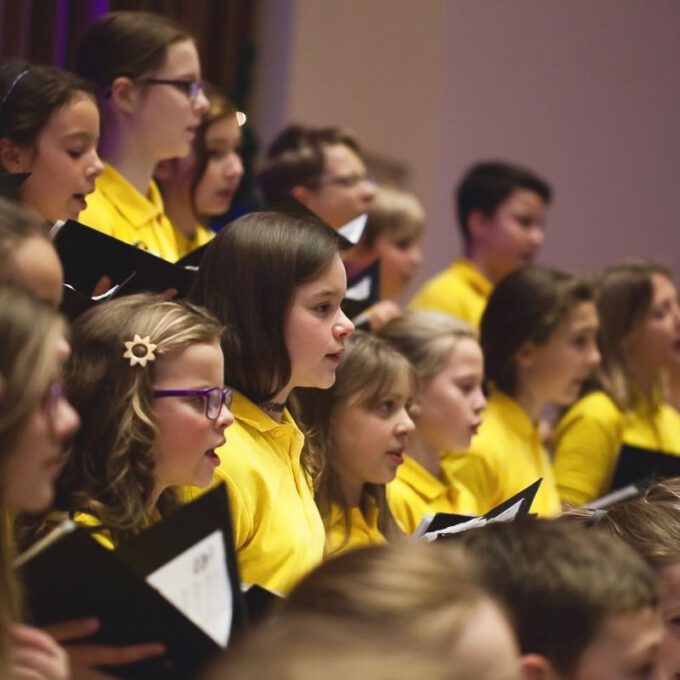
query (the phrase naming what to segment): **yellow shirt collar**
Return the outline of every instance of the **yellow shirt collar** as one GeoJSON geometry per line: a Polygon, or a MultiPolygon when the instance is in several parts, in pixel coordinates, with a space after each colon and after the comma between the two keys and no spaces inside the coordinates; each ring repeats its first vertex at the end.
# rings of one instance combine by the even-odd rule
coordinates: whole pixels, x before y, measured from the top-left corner
{"type": "Polygon", "coordinates": [[[142,225],[160,219],[164,214],[164,207],[162,197],[154,180],[150,181],[147,196],[142,195],[125,177],[109,164],[105,162],[103,174],[97,180],[97,187],[118,209],[129,222],[134,225],[142,225]]]}
{"type": "Polygon", "coordinates": [[[506,416],[509,426],[522,438],[528,440],[534,439],[538,440],[539,436],[538,431],[527,414],[517,401],[498,389],[493,389],[490,394],[490,401],[498,405],[506,416]]]}
{"type": "Polygon", "coordinates": [[[472,288],[485,298],[489,297],[493,289],[493,285],[471,260],[463,258],[456,261],[453,265],[460,277],[472,288]]]}

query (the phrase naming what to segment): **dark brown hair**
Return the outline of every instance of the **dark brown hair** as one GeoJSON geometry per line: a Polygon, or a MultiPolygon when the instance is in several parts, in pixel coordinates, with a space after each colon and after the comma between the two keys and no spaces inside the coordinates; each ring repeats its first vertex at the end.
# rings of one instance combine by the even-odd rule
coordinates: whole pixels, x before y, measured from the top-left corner
{"type": "Polygon", "coordinates": [[[522,654],[538,653],[549,660],[560,676],[569,678],[577,666],[585,649],[596,637],[606,619],[617,614],[638,612],[646,608],[658,609],[660,605],[659,584],[653,571],[635,551],[623,542],[603,532],[593,532],[571,521],[527,520],[513,523],[498,523],[460,533],[451,539],[468,549],[479,565],[483,582],[506,606],[514,623],[522,654]]]}
{"type": "Polygon", "coordinates": [[[17,145],[28,148],[34,145],[38,135],[55,111],[84,96],[93,97],[90,86],[83,80],[69,71],[42,65],[31,65],[17,59],[0,64],[0,138],[7,138],[17,145]]]}
{"type": "Polygon", "coordinates": [[[361,152],[355,136],[351,131],[337,127],[313,128],[295,124],[291,124],[280,133],[271,144],[257,176],[267,204],[278,202],[288,197],[294,187],[300,185],[313,189],[325,170],[324,147],[332,145],[345,145],[360,156],[361,152]]]}
{"type": "Polygon", "coordinates": [[[590,284],[569,274],[545,267],[527,267],[513,272],[500,281],[491,294],[481,320],[480,342],[484,356],[486,381],[511,396],[515,395],[517,384],[516,354],[524,343],[531,342],[540,345],[546,343],[552,334],[579,303],[594,300],[594,292],[590,284]]]}
{"type": "Polygon", "coordinates": [[[124,76],[134,80],[153,72],[162,66],[166,57],[168,47],[176,43],[194,39],[187,31],[167,17],[143,11],[119,11],[105,14],[86,28],[78,43],[75,61],[75,69],[80,75],[96,84],[101,95],[105,95],[115,78],[124,76]]]}

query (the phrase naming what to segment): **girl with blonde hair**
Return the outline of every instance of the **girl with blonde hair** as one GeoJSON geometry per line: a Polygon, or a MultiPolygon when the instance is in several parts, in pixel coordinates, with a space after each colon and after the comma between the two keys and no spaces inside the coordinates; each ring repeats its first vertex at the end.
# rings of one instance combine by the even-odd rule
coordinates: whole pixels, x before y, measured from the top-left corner
{"type": "Polygon", "coordinates": [[[391,509],[404,530],[410,532],[415,530],[423,516],[439,512],[469,514],[477,514],[480,509],[475,497],[457,478],[445,461],[466,451],[481,422],[481,413],[487,403],[482,391],[483,359],[476,332],[465,322],[441,313],[410,310],[382,327],[378,333],[411,362],[419,378],[419,387],[413,412],[416,429],[408,438],[408,454],[403,465],[399,467],[396,478],[388,487],[388,496],[391,509]]]}
{"type": "Polygon", "coordinates": [[[77,319],[73,326],[72,354],[65,368],[65,390],[82,417],[82,427],[69,444],[63,472],[58,481],[54,511],[48,517],[26,522],[39,531],[67,516],[92,528],[95,536],[106,546],[113,548],[179,505],[177,487],[184,485],[209,486],[220,459],[214,450],[224,444],[224,429],[234,421],[229,410],[231,391],[223,386],[224,364],[220,343],[223,328],[209,313],[186,302],[167,301],[147,293],[123,298],[95,307],[77,319]]]}

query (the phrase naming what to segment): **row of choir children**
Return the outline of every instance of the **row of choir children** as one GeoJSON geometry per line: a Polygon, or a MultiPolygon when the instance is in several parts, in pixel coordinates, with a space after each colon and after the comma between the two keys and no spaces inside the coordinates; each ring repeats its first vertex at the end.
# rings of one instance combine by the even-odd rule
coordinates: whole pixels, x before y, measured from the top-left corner
{"type": "MultiPolygon", "coordinates": [[[[164,652],[160,644],[115,648],[88,643],[97,620],[69,622],[46,633],[18,625],[20,604],[10,564],[14,541],[26,548],[66,515],[89,528],[103,545],[114,548],[217,481],[227,485],[241,579],[291,596],[284,606],[285,625],[266,629],[233,660],[233,677],[267,673],[262,646],[308,657],[310,670],[328,648],[357,643],[356,622],[371,643],[356,653],[368,665],[388,656],[441,677],[527,677],[605,677],[597,641],[622,649],[645,637],[639,656],[617,660],[631,677],[657,677],[660,610],[658,577],[636,556],[598,531],[603,527],[628,540],[617,524],[599,521],[585,534],[577,524],[537,524],[473,532],[448,552],[399,545],[427,513],[481,514],[542,477],[533,510],[546,517],[607,492],[623,450],[680,455],[680,415],[667,403],[664,376],[680,363],[680,311],[670,273],[655,264],[633,263],[609,267],[594,283],[533,264],[542,243],[551,189],[539,176],[511,165],[487,162],[472,168],[458,189],[458,212],[467,255],[423,288],[404,314],[397,305],[421,261],[422,208],[401,192],[375,192],[354,135],[336,128],[289,127],[273,142],[259,176],[264,196],[271,204],[292,195],[324,223],[274,212],[248,214],[214,236],[203,220],[227,211],[242,176],[236,110],[217,93],[203,91],[196,45],[184,30],[153,14],[121,12],[103,16],[83,34],[77,57],[77,76],[52,68],[12,62],[0,66],[0,164],[7,173],[31,172],[16,197],[41,220],[10,203],[0,205],[0,255],[2,346],[1,378],[2,510],[20,517],[2,542],[3,603],[0,660],[18,677],[67,678],[67,658],[53,637],[65,644],[75,677],[100,664],[119,665],[164,652]],[[74,321],[69,337],[58,315],[19,289],[26,288],[55,307],[61,301],[63,272],[42,223],[72,218],[172,261],[210,240],[187,302],[141,294],[101,304],[74,321]],[[374,333],[356,332],[341,308],[348,281],[378,257],[382,264],[381,301],[365,317],[374,333]],[[571,629],[552,625],[560,600],[535,611],[554,574],[565,600],[577,589],[585,603],[571,629]],[[341,252],[335,232],[376,204],[358,246],[341,252]],[[550,437],[554,463],[544,446],[540,423],[552,406],[568,408],[550,437]],[[365,601],[352,606],[349,594],[317,595],[313,588],[338,588],[347,581],[365,601]],[[418,582],[421,568],[438,585],[429,602],[418,582]],[[632,637],[611,642],[622,619],[634,621],[632,637]],[[453,593],[444,594],[452,571],[460,576],[453,593]],[[321,602],[342,602],[342,612],[324,611],[321,602]],[[459,663],[437,664],[445,647],[459,663]],[[529,584],[537,588],[520,601],[513,594],[529,584]],[[441,579],[426,572],[441,563],[448,565],[441,579]],[[564,639],[575,640],[565,659],[564,639]],[[324,557],[345,553],[317,568],[324,557]]],[[[648,506],[676,509],[672,487],[663,503],[647,497],[648,506]]],[[[656,559],[630,540],[649,562],[656,559]]],[[[665,667],[680,672],[670,656],[665,667]]]]}

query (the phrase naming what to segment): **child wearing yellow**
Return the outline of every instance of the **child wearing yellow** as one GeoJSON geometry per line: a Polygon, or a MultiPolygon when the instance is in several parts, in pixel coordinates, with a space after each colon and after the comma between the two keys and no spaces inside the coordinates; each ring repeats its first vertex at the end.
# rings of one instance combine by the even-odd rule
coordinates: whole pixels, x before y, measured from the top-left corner
{"type": "Polygon", "coordinates": [[[552,197],[551,188],[543,179],[528,169],[513,164],[498,162],[481,162],[469,169],[457,189],[456,196],[457,217],[464,245],[464,257],[455,261],[446,269],[425,283],[410,303],[411,308],[440,311],[465,320],[474,328],[478,328],[481,317],[492,289],[506,275],[533,262],[538,254],[544,239],[545,214],[552,197]]]}
{"type": "Polygon", "coordinates": [[[675,410],[665,400],[663,394],[664,372],[680,360],[680,309],[677,290],[666,269],[650,263],[635,262],[609,266],[599,279],[597,303],[601,322],[598,340],[604,361],[595,376],[591,391],[572,407],[559,422],[555,436],[555,468],[560,495],[569,504],[583,504],[605,494],[611,489],[639,481],[619,463],[632,454],[644,465],[645,458],[649,459],[649,467],[640,473],[644,476],[669,476],[664,466],[680,465],[680,421],[675,410]]]}
{"type": "Polygon", "coordinates": [[[440,313],[410,310],[384,326],[379,334],[409,359],[420,379],[413,412],[416,429],[409,437],[405,462],[398,470],[396,479],[388,485],[388,498],[391,510],[403,530],[412,533],[424,515],[438,513],[478,514],[479,506],[474,496],[442,461],[449,451],[465,451],[480,423],[480,415],[486,403],[482,390],[483,359],[476,333],[464,322],[440,313]]]}
{"type": "Polygon", "coordinates": [[[543,409],[550,404],[567,405],[576,399],[585,381],[600,361],[595,341],[598,323],[591,285],[572,276],[543,267],[531,267],[516,271],[502,280],[494,290],[482,318],[481,339],[489,398],[483,422],[468,451],[464,456],[447,461],[463,483],[475,494],[484,513],[542,477],[543,481],[532,506],[532,511],[545,516],[556,515],[561,508],[548,454],[541,442],[538,426],[543,409]]]}
{"type": "Polygon", "coordinates": [[[313,484],[322,465],[315,452],[303,449],[304,438],[293,417],[296,387],[328,388],[333,384],[346,338],[354,328],[339,307],[346,288],[346,278],[334,233],[318,223],[271,212],[251,214],[238,219],[216,236],[207,248],[191,294],[193,300],[211,310],[228,328],[222,344],[227,359],[226,382],[236,388],[234,411],[236,421],[226,445],[218,451],[220,462],[217,474],[228,486],[234,523],[234,539],[243,581],[284,593],[323,559],[324,527],[313,500],[313,484]]]}
{"type": "Polygon", "coordinates": [[[180,257],[175,231],[165,213],[161,195],[152,177],[156,164],[165,159],[186,156],[202,115],[209,107],[202,90],[200,62],[195,44],[191,36],[168,18],[144,12],[121,12],[106,13],[87,28],[79,41],[76,57],[76,71],[98,86],[103,133],[100,144],[100,153],[105,162],[104,172],[79,219],[85,224],[173,262],[180,257]]]}
{"type": "Polygon", "coordinates": [[[385,485],[393,480],[398,468],[403,462],[407,438],[415,428],[408,411],[413,396],[415,377],[412,367],[404,357],[383,340],[359,331],[347,344],[347,350],[339,366],[335,385],[325,393],[310,391],[303,395],[303,417],[312,434],[307,444],[310,449],[318,450],[325,462],[315,496],[326,528],[326,557],[361,546],[383,542],[400,534],[387,503],[385,485]]]}

